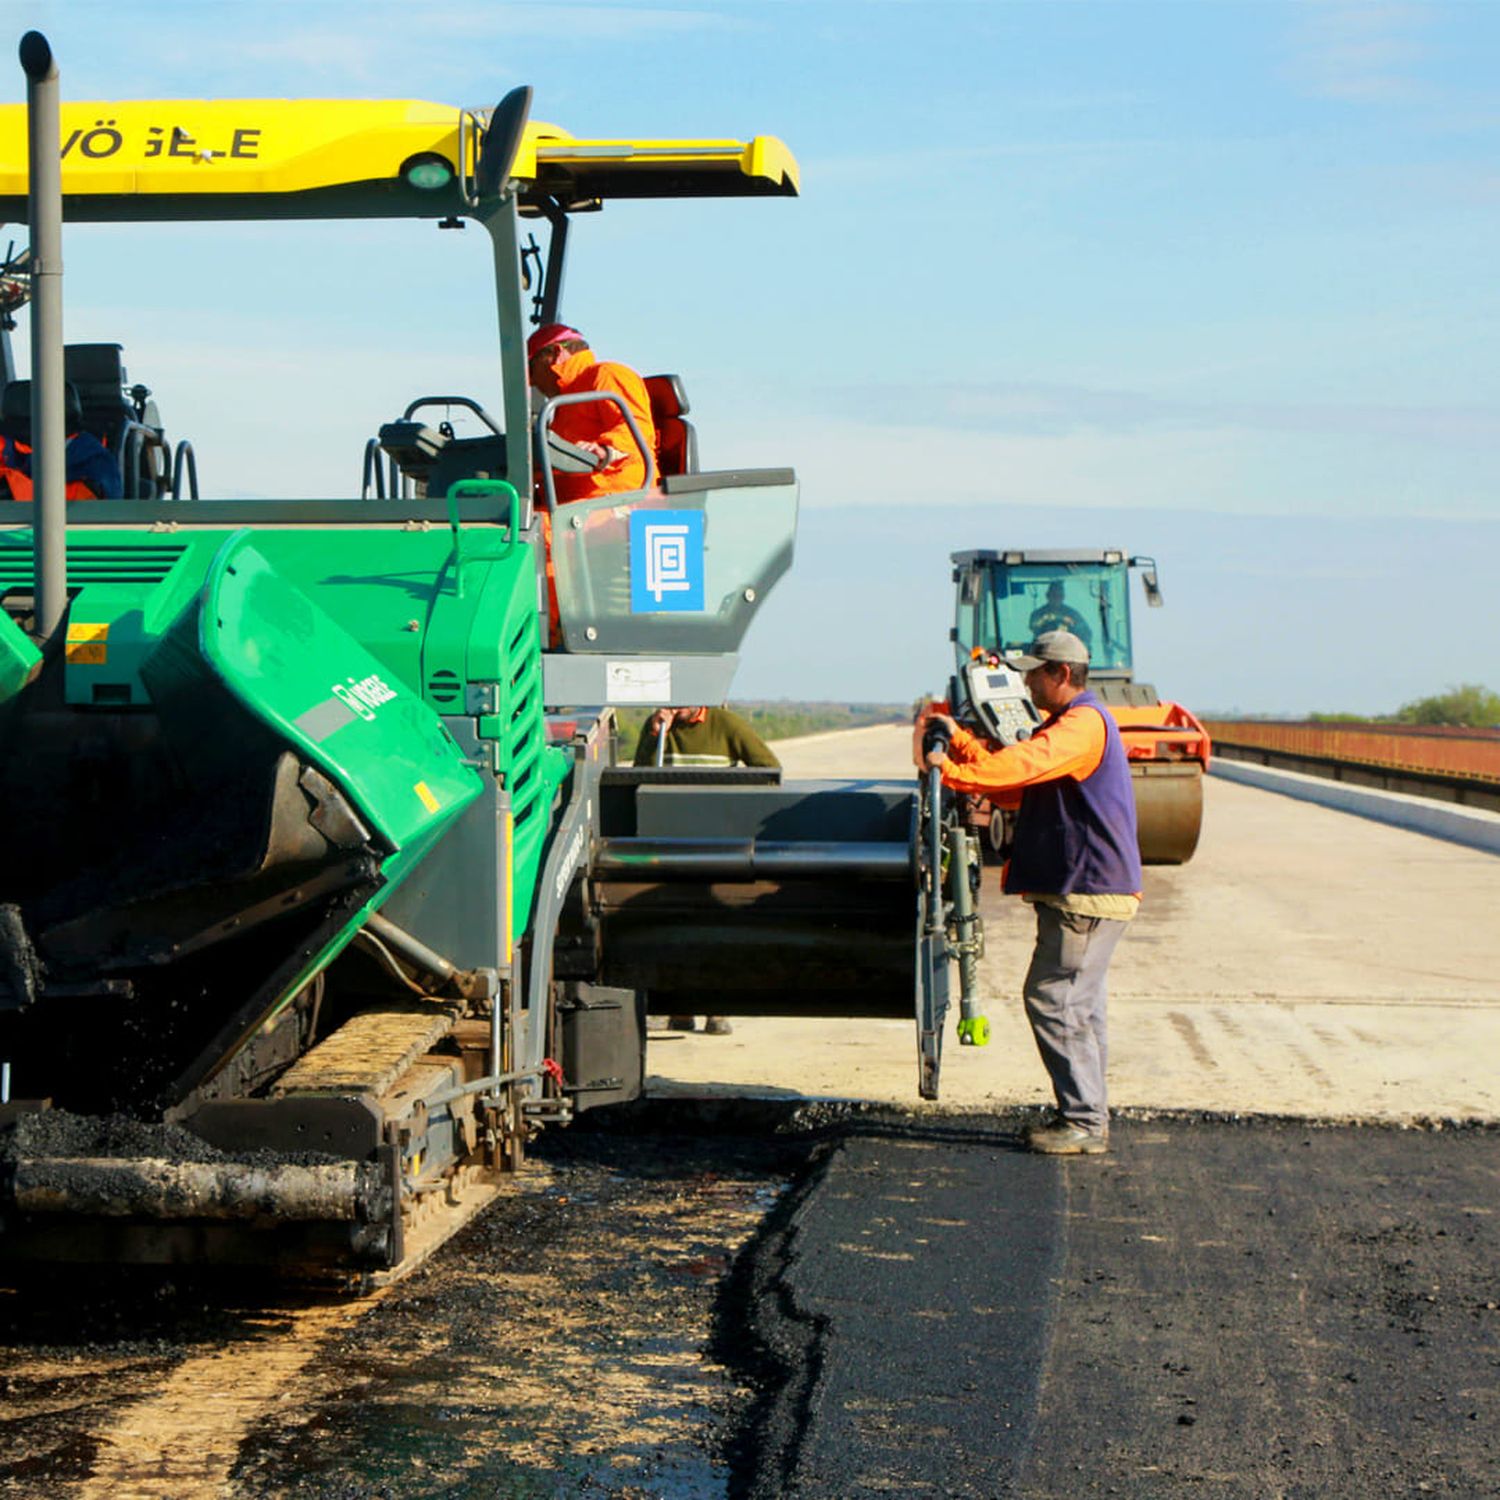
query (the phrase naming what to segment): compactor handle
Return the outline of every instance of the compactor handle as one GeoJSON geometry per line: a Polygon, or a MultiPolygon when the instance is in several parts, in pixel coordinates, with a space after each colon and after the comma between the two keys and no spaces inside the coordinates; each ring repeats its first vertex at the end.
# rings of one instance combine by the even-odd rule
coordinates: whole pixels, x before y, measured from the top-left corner
{"type": "Polygon", "coordinates": [[[927,927],[930,933],[941,932],[944,926],[943,903],[943,847],[941,770],[931,766],[926,772],[926,815],[927,856],[929,868],[927,927]]]}
{"type": "MultiPolygon", "coordinates": [[[[375,498],[383,501],[386,497],[385,468],[386,456],[377,438],[370,438],[366,444],[363,457],[361,492],[361,499],[368,499],[373,485],[375,498]]],[[[395,484],[393,475],[393,492],[395,484]]]]}
{"type": "Polygon", "coordinates": [[[951,736],[945,726],[934,719],[929,724],[923,736],[922,745],[922,752],[924,760],[934,752],[939,752],[946,756],[951,748],[951,736]]]}

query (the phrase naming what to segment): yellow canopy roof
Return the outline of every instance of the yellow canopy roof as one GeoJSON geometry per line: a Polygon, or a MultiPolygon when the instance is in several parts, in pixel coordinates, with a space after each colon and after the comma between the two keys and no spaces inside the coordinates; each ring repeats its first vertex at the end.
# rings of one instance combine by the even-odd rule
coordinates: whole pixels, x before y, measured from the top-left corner
{"type": "MultiPolygon", "coordinates": [[[[66,217],[71,220],[360,216],[428,216],[456,211],[456,189],[426,193],[401,181],[401,168],[415,156],[437,155],[466,181],[473,177],[486,112],[475,113],[419,100],[180,100],[66,103],[61,107],[62,181],[66,217]]],[[[565,205],[610,197],[794,195],[798,189],[798,166],[788,149],[774,137],[733,140],[580,140],[551,125],[529,122],[513,170],[526,198],[554,197],[565,205]]],[[[25,106],[0,106],[0,220],[24,223],[28,185],[25,106]]]]}

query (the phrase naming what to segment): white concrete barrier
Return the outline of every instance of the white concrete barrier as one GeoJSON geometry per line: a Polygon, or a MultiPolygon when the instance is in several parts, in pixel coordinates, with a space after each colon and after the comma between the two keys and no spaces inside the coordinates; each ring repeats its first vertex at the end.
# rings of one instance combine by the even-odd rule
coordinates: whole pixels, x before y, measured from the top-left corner
{"type": "Polygon", "coordinates": [[[1433,799],[1359,786],[1315,776],[1219,757],[1214,758],[1209,773],[1223,779],[1264,789],[1492,853],[1500,854],[1500,814],[1460,806],[1433,799]]]}

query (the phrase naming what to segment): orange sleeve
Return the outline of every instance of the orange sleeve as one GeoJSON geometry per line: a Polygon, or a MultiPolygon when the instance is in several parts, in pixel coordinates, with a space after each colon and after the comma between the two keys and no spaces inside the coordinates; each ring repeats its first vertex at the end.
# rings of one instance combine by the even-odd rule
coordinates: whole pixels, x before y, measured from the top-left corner
{"type": "MultiPolygon", "coordinates": [[[[606,484],[605,489],[637,488],[645,484],[645,461],[618,406],[611,403],[601,403],[597,409],[602,426],[595,441],[620,451],[625,457],[596,472],[600,476],[618,476],[615,483],[606,484]],[[619,483],[618,478],[628,478],[628,484],[619,483]]],[[[613,362],[602,362],[596,368],[594,390],[618,394],[635,420],[647,448],[655,451],[655,432],[648,396],[643,380],[631,369],[613,362]]]]}
{"type": "Polygon", "coordinates": [[[943,783],[955,790],[990,795],[1019,791],[1029,786],[1070,777],[1081,780],[1092,774],[1101,762],[1107,741],[1105,728],[1100,711],[1086,708],[1081,712],[1064,713],[1056,722],[1017,745],[990,750],[975,736],[960,728],[942,768],[943,783]]]}
{"type": "MultiPolygon", "coordinates": [[[[949,778],[950,766],[957,765],[971,768],[985,753],[986,741],[959,725],[948,754],[948,763],[944,766],[943,779],[947,785],[955,785],[949,778]]],[[[1003,790],[995,789],[986,791],[984,795],[994,805],[1009,809],[1018,808],[1020,800],[1020,788],[1003,790]]]]}
{"type": "Polygon", "coordinates": [[[971,765],[983,750],[984,741],[959,724],[956,728],[948,753],[949,760],[966,765],[971,765]]]}

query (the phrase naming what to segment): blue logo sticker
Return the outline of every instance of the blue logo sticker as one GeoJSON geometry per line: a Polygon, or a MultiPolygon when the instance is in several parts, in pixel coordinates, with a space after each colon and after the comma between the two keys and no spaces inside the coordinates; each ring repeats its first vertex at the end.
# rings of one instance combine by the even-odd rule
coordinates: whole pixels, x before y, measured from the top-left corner
{"type": "Polygon", "coordinates": [[[636,510],[630,516],[631,613],[702,611],[704,607],[704,519],[702,511],[636,510]]]}

